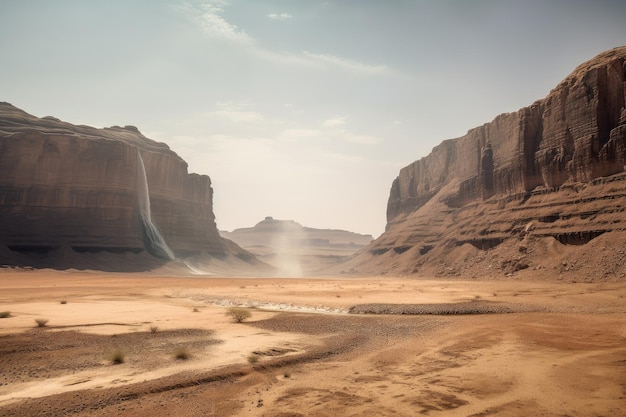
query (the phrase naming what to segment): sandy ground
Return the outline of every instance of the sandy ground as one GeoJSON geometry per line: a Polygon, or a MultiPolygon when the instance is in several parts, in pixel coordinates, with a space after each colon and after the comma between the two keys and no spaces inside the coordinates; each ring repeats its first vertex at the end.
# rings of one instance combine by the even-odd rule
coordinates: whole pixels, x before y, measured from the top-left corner
{"type": "Polygon", "coordinates": [[[464,281],[397,278],[277,279],[185,278],[152,275],[79,272],[0,270],[0,312],[9,311],[12,317],[0,319],[0,416],[352,416],[626,416],[626,283],[549,283],[537,281],[464,281]],[[388,303],[408,311],[427,304],[429,312],[450,313],[450,306],[486,306],[500,314],[348,314],[350,307],[368,305],[371,311],[384,311],[388,303]],[[236,323],[224,313],[232,305],[250,306],[253,315],[246,323],[236,323]],[[125,362],[114,365],[110,359],[115,351],[123,352],[125,362]],[[49,320],[45,327],[37,328],[34,320],[42,317],[49,320]],[[182,350],[189,358],[175,359],[182,350]]]}

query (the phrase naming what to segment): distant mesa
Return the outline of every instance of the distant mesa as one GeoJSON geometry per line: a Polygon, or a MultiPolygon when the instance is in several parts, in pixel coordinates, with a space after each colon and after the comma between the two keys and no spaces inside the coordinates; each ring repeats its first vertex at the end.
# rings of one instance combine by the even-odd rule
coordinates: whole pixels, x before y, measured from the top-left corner
{"type": "Polygon", "coordinates": [[[306,275],[323,272],[325,268],[337,264],[367,245],[373,240],[373,236],[335,229],[320,229],[305,227],[293,220],[278,220],[269,215],[252,227],[235,229],[231,232],[220,231],[222,237],[229,239],[254,254],[260,259],[280,269],[284,269],[285,265],[289,265],[289,271],[284,275],[306,275]]]}
{"type": "Polygon", "coordinates": [[[387,224],[385,233],[341,267],[365,273],[388,274],[415,274],[427,276],[509,276],[524,271],[551,279],[573,279],[578,276],[588,280],[626,279],[626,258],[623,247],[626,237],[626,170],[626,46],[604,52],[579,66],[544,98],[516,112],[499,115],[491,122],[470,130],[462,137],[443,141],[428,155],[403,168],[391,186],[387,209],[387,224]]]}
{"type": "Polygon", "coordinates": [[[156,268],[173,259],[201,259],[205,265],[214,261],[224,265],[230,262],[261,266],[254,256],[231,242],[221,238],[217,230],[212,204],[213,192],[209,176],[187,173],[187,164],[165,144],[146,138],[133,126],[98,129],[87,126],[76,126],[53,117],[37,118],[7,103],[0,103],[0,232],[0,264],[39,267],[121,270],[146,270],[156,268]]]}
{"type": "Polygon", "coordinates": [[[293,220],[278,220],[268,216],[252,227],[235,229],[231,232],[225,231],[219,231],[222,236],[231,240],[243,247],[261,246],[276,247],[281,245],[280,238],[288,235],[293,243],[297,243],[301,247],[318,247],[358,249],[367,245],[373,240],[372,236],[343,230],[331,229],[320,229],[305,227],[293,220]]]}

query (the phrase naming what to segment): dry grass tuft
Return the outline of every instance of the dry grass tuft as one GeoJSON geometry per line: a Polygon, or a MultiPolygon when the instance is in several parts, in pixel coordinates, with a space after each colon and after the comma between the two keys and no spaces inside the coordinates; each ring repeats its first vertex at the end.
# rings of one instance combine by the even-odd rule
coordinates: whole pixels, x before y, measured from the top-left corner
{"type": "Polygon", "coordinates": [[[189,359],[191,355],[190,354],[188,350],[184,347],[180,347],[175,350],[174,355],[175,359],[180,360],[185,360],[189,359]]]}
{"type": "Polygon", "coordinates": [[[243,322],[251,317],[251,313],[247,308],[239,307],[233,307],[229,308],[226,314],[231,317],[234,321],[238,323],[242,323],[243,322]]]}
{"type": "Polygon", "coordinates": [[[49,321],[48,319],[42,318],[37,318],[39,319],[35,319],[35,321],[37,325],[37,327],[44,328],[42,327],[46,327],[46,326],[49,321]]]}
{"type": "Polygon", "coordinates": [[[116,349],[110,356],[110,360],[112,364],[121,364],[125,362],[125,352],[120,349],[116,349]]]}

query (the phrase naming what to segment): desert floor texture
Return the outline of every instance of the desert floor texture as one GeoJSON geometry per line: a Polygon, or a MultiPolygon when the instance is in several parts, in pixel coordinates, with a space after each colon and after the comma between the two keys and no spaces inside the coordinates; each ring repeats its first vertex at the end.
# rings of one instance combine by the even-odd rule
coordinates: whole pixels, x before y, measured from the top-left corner
{"type": "Polygon", "coordinates": [[[430,280],[405,278],[336,278],[268,279],[185,277],[69,271],[24,271],[0,269],[0,312],[10,312],[10,317],[0,319],[0,416],[452,416],[626,416],[626,283],[559,283],[511,278],[505,281],[430,280]],[[250,306],[252,315],[248,322],[236,323],[224,313],[232,305],[250,306]],[[124,356],[121,365],[110,361],[116,351],[124,356]],[[46,327],[36,327],[35,319],[48,319],[46,327]],[[188,359],[175,359],[183,351],[188,359]]]}

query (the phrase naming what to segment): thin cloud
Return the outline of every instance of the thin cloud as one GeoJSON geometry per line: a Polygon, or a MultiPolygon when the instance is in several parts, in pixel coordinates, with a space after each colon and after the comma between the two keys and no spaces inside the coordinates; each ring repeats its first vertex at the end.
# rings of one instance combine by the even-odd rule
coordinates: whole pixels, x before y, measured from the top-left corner
{"type": "MultiPolygon", "coordinates": [[[[300,65],[321,68],[333,68],[365,76],[379,75],[392,73],[389,67],[382,65],[373,65],[328,54],[315,53],[308,51],[303,51],[294,54],[281,52],[275,52],[258,45],[257,41],[243,30],[223,18],[221,14],[230,2],[223,0],[214,0],[197,6],[186,1],[176,8],[193,22],[206,34],[213,39],[236,43],[242,45],[263,59],[281,64],[300,65]]],[[[294,16],[287,13],[273,13],[268,15],[269,19],[280,20],[290,19],[294,16]]]]}
{"type": "Polygon", "coordinates": [[[347,71],[364,75],[376,75],[385,73],[389,71],[388,67],[384,65],[371,65],[352,60],[346,59],[327,54],[318,54],[307,51],[302,51],[303,56],[315,62],[321,63],[326,66],[330,66],[340,68],[347,71]]]}
{"type": "Polygon", "coordinates": [[[266,16],[273,20],[287,20],[293,18],[293,17],[291,14],[285,13],[276,14],[278,13],[271,13],[273,14],[269,14],[266,16]]]}
{"type": "Polygon", "coordinates": [[[246,45],[252,45],[255,43],[254,39],[241,30],[235,25],[229,22],[221,16],[224,7],[228,5],[228,2],[223,0],[214,0],[200,5],[196,5],[186,2],[177,8],[200,27],[202,31],[212,38],[222,40],[234,42],[246,45]]]}
{"type": "Polygon", "coordinates": [[[236,111],[245,109],[254,106],[254,104],[252,100],[246,98],[242,100],[236,101],[231,100],[225,101],[219,101],[214,104],[222,110],[231,110],[236,111]]]}
{"type": "Polygon", "coordinates": [[[336,127],[345,125],[346,117],[334,117],[336,118],[331,118],[326,120],[322,122],[322,126],[327,127],[336,127]]]}
{"type": "Polygon", "coordinates": [[[325,160],[329,160],[330,159],[342,162],[342,163],[349,162],[357,163],[366,161],[370,161],[361,156],[353,154],[347,154],[329,151],[321,153],[321,157],[325,160]]]}
{"type": "Polygon", "coordinates": [[[297,128],[293,129],[288,129],[283,132],[281,136],[287,139],[298,139],[316,137],[322,136],[322,132],[316,129],[297,128]]]}
{"type": "Polygon", "coordinates": [[[370,145],[374,145],[379,143],[383,140],[377,137],[369,135],[365,135],[355,134],[348,132],[343,132],[343,139],[349,142],[359,144],[370,145]]]}
{"type": "Polygon", "coordinates": [[[260,113],[250,109],[254,107],[254,105],[250,100],[246,99],[241,101],[235,101],[217,102],[216,104],[217,110],[211,113],[223,120],[238,123],[243,123],[258,122],[264,120],[264,116],[260,113]]]}
{"type": "Polygon", "coordinates": [[[237,123],[248,122],[253,122],[260,121],[264,119],[260,113],[251,111],[224,110],[219,110],[213,113],[223,119],[233,122],[237,123]]]}

